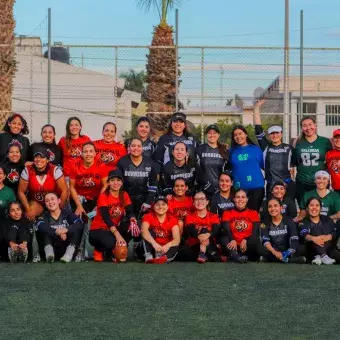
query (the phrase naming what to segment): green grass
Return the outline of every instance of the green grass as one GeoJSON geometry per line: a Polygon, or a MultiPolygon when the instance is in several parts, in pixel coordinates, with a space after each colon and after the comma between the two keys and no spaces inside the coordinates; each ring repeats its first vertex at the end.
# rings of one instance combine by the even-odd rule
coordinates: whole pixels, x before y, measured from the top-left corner
{"type": "Polygon", "coordinates": [[[65,340],[72,339],[148,339],[294,339],[339,339],[340,304],[340,266],[285,265],[275,264],[217,264],[173,263],[169,265],[157,266],[134,263],[119,265],[110,263],[52,264],[4,264],[0,265],[1,278],[0,291],[0,339],[60,339],[65,340]]]}

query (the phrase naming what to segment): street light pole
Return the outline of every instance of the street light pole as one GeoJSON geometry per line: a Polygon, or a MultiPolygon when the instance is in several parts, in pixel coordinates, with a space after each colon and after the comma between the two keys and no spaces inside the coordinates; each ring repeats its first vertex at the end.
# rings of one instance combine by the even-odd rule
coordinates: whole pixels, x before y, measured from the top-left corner
{"type": "Polygon", "coordinates": [[[290,111],[289,104],[289,0],[285,0],[285,27],[284,50],[284,139],[286,143],[288,143],[290,138],[289,123],[289,109],[290,111]]]}

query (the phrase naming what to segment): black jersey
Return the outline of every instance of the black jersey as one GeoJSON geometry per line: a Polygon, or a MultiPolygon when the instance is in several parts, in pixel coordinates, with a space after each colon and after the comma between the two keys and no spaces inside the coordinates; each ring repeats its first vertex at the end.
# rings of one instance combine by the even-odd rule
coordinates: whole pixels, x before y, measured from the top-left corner
{"type": "Polygon", "coordinates": [[[82,220],[71,211],[65,209],[61,209],[61,213],[57,219],[54,219],[49,211],[45,211],[42,216],[38,218],[36,225],[39,231],[43,232],[53,237],[57,229],[63,228],[67,228],[71,233],[75,231],[83,228],[83,224],[82,220]]]}
{"type": "Polygon", "coordinates": [[[261,224],[261,239],[263,244],[269,242],[275,250],[280,251],[285,251],[290,248],[296,250],[299,244],[298,229],[296,224],[290,217],[284,217],[279,225],[274,224],[273,222],[269,222],[265,224],[261,224]]]}
{"type": "Polygon", "coordinates": [[[132,161],[130,155],[125,155],[127,156],[122,157],[117,164],[117,168],[122,171],[124,178],[124,189],[129,195],[132,201],[137,197],[144,197],[146,203],[151,204],[153,201],[157,192],[157,184],[158,167],[151,158],[143,156],[141,163],[137,167],[132,161]]]}
{"type": "Polygon", "coordinates": [[[198,144],[198,143],[194,137],[190,135],[186,136],[185,135],[177,136],[171,133],[172,134],[166,134],[160,137],[156,149],[154,157],[155,161],[161,164],[165,164],[169,162],[172,158],[172,152],[174,145],[178,142],[182,142],[187,145],[189,155],[192,160],[195,160],[195,150],[198,144]]]}
{"type": "MultiPolygon", "coordinates": [[[[297,216],[297,209],[296,205],[294,201],[288,197],[284,197],[282,201],[282,205],[281,210],[282,215],[287,217],[294,218],[297,216]]],[[[269,219],[268,204],[269,199],[267,199],[263,201],[263,202],[260,209],[260,213],[261,221],[266,221],[269,219]]]]}
{"type": "Polygon", "coordinates": [[[234,208],[235,206],[232,197],[226,198],[221,195],[220,192],[216,192],[212,197],[210,203],[210,211],[222,217],[224,211],[230,210],[234,208]]]}
{"type": "Polygon", "coordinates": [[[0,134],[0,161],[4,161],[6,157],[7,152],[10,146],[15,145],[19,146],[21,150],[22,156],[22,160],[26,162],[27,156],[27,152],[30,144],[28,138],[22,135],[17,135],[5,132],[0,134]]]}
{"type": "Polygon", "coordinates": [[[9,217],[3,220],[2,225],[2,230],[3,234],[9,243],[10,241],[15,242],[18,240],[10,239],[10,235],[13,235],[12,229],[15,229],[16,232],[13,234],[16,234],[18,239],[22,242],[29,242],[31,237],[32,229],[32,223],[25,217],[23,217],[19,220],[15,220],[9,217]]]}
{"type": "Polygon", "coordinates": [[[218,147],[213,148],[207,144],[200,144],[196,149],[197,166],[197,170],[196,179],[198,184],[201,188],[206,190],[210,193],[214,193],[218,188],[219,177],[222,172],[226,166],[226,162],[224,158],[220,155],[218,147]]]}
{"type": "Polygon", "coordinates": [[[60,148],[54,143],[50,144],[42,142],[38,142],[40,143],[33,143],[29,148],[27,158],[28,161],[33,161],[33,156],[38,150],[42,150],[42,149],[46,150],[47,154],[49,155],[49,159],[50,163],[55,164],[53,165],[61,166],[62,162],[62,153],[60,148]]]}
{"type": "Polygon", "coordinates": [[[258,142],[263,152],[265,171],[265,177],[268,183],[272,183],[278,181],[291,182],[291,177],[290,170],[293,166],[292,152],[293,148],[291,145],[283,143],[277,146],[272,145],[274,144],[269,143],[265,136],[262,125],[255,125],[255,131],[258,142]]]}
{"type": "MultiPolygon", "coordinates": [[[[149,138],[144,141],[143,142],[143,155],[150,158],[153,158],[156,148],[156,143],[154,142],[149,138]]],[[[131,137],[124,142],[124,144],[129,154],[129,148],[131,141],[131,137]]]]}
{"type": "Polygon", "coordinates": [[[161,173],[161,188],[164,194],[168,194],[172,193],[173,188],[175,179],[179,178],[183,178],[186,182],[189,188],[189,194],[194,189],[195,179],[195,166],[189,164],[185,164],[181,167],[176,165],[172,159],[171,161],[166,164],[162,166],[161,173]]]}
{"type": "Polygon", "coordinates": [[[17,195],[18,187],[21,173],[24,168],[24,166],[22,162],[17,163],[13,163],[9,161],[4,162],[4,167],[7,175],[4,181],[4,184],[9,187],[14,191],[15,195],[17,195]]]}
{"type": "Polygon", "coordinates": [[[300,236],[304,237],[305,238],[307,234],[313,236],[328,235],[332,235],[333,239],[336,237],[336,226],[332,219],[330,217],[321,215],[319,223],[315,223],[313,222],[308,218],[304,218],[299,224],[299,228],[300,236]]]}

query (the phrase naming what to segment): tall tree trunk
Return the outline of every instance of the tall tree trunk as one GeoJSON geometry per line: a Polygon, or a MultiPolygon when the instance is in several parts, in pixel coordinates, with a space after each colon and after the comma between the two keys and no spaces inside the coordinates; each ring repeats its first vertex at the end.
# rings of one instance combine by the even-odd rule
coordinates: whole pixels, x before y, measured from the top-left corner
{"type": "MultiPolygon", "coordinates": [[[[157,140],[167,129],[171,115],[175,109],[176,85],[176,57],[175,48],[150,48],[149,55],[148,55],[146,83],[147,83],[146,94],[147,104],[148,102],[147,115],[151,122],[153,138],[157,140]]],[[[161,24],[155,28],[152,42],[152,46],[174,46],[173,35],[173,28],[166,24],[161,24]]]]}
{"type": "Polygon", "coordinates": [[[13,81],[15,70],[15,43],[14,38],[15,22],[13,13],[15,0],[0,0],[0,129],[2,129],[5,122],[8,117],[12,112],[12,103],[13,81]]]}

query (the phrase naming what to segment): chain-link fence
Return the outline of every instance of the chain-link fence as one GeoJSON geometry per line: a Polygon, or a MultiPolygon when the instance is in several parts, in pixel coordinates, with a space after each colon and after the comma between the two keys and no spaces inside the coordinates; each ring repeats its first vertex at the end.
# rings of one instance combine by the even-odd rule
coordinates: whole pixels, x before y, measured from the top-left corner
{"type": "MultiPolygon", "coordinates": [[[[42,48],[36,48],[20,46],[17,50],[17,70],[14,84],[13,109],[24,114],[28,119],[32,132],[31,139],[36,140],[39,135],[41,125],[48,121],[47,98],[50,91],[51,105],[51,122],[56,126],[58,135],[64,134],[66,118],[72,116],[78,116],[83,120],[84,131],[95,138],[99,137],[103,123],[109,120],[117,121],[119,134],[131,129],[131,114],[144,115],[147,107],[139,90],[134,88],[126,89],[123,74],[129,74],[132,69],[136,78],[141,71],[146,72],[147,58],[150,46],[70,46],[62,45],[66,58],[65,62],[51,61],[51,88],[47,83],[47,59],[43,57],[42,48]]],[[[178,48],[180,77],[179,96],[180,106],[183,106],[189,120],[196,126],[210,124],[221,120],[246,124],[253,124],[254,101],[261,97],[266,100],[261,109],[263,117],[270,116],[273,121],[282,119],[284,94],[283,78],[284,68],[284,48],[260,47],[219,47],[181,46],[178,48]]],[[[334,127],[340,125],[340,49],[304,48],[303,114],[312,114],[317,117],[319,133],[329,137],[334,127]]],[[[290,51],[289,80],[289,130],[284,132],[292,138],[298,134],[298,119],[300,96],[300,50],[293,47],[290,51]]]]}

